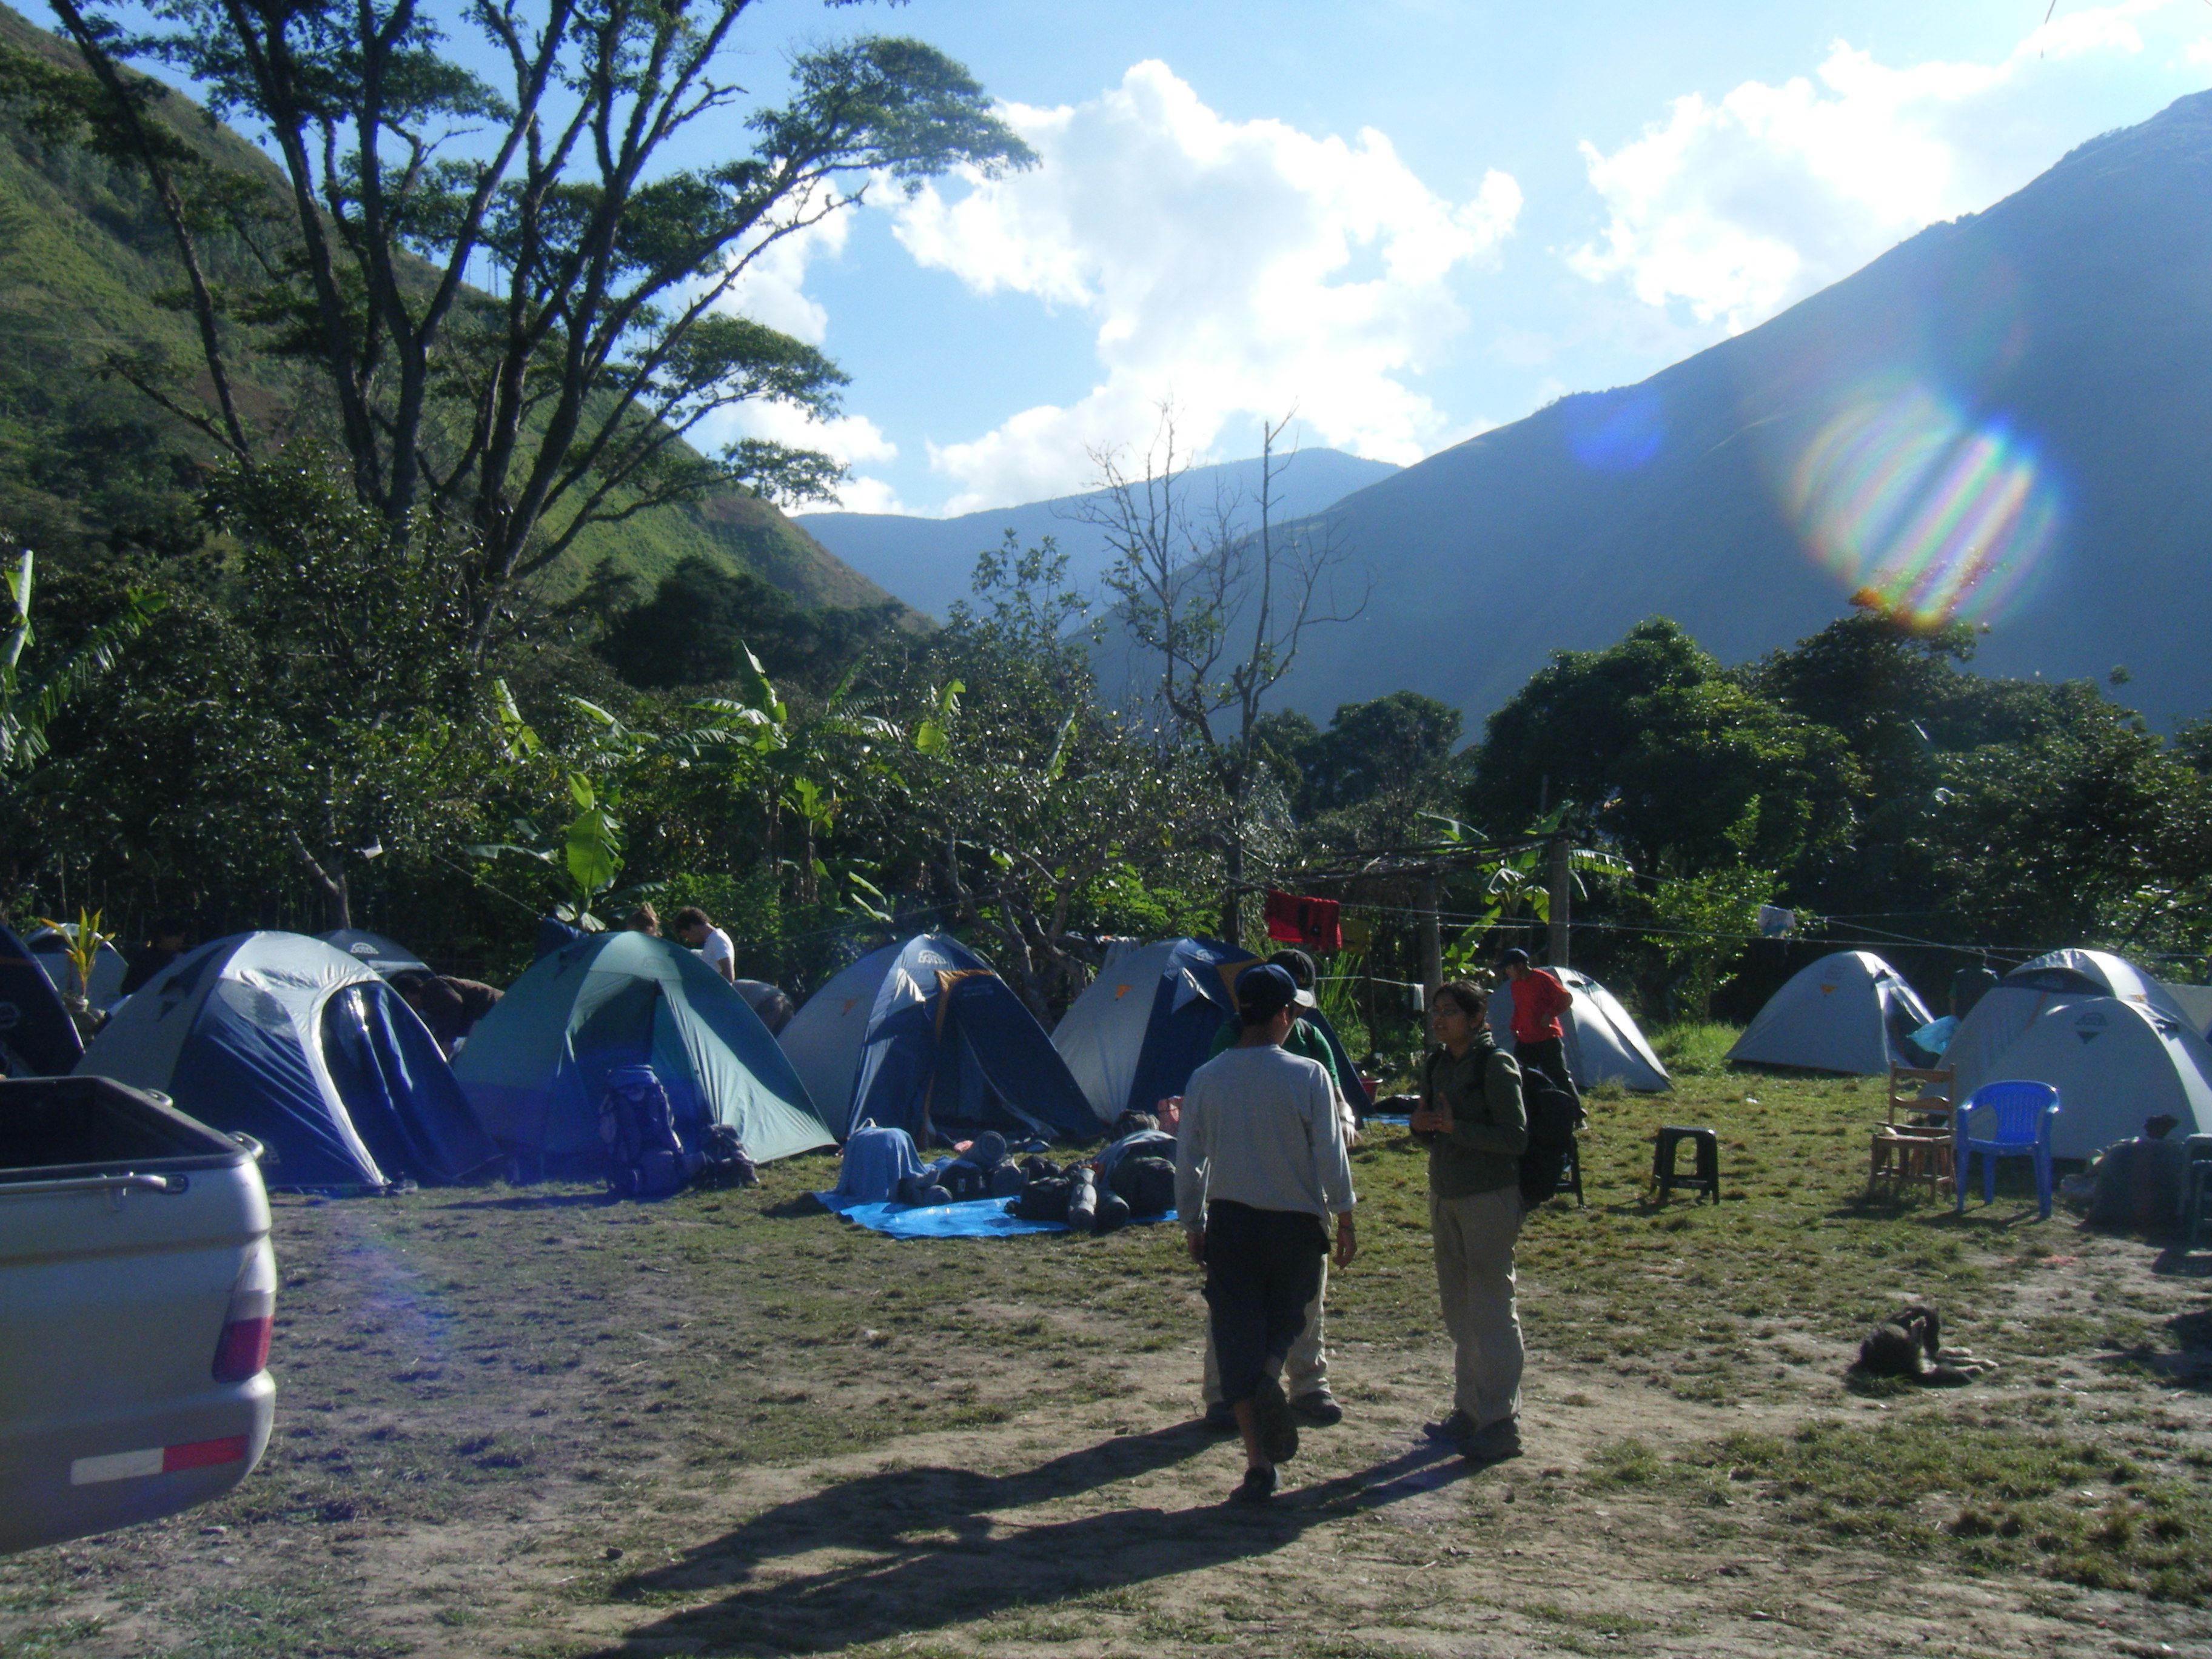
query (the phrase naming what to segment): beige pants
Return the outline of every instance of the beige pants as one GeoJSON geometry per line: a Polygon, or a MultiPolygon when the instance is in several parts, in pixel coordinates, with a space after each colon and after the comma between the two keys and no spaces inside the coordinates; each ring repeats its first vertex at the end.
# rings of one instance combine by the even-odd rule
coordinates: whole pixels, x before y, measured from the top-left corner
{"type": "Polygon", "coordinates": [[[1522,1215],[1522,1201],[1517,1188],[1510,1187],[1452,1200],[1430,1195],[1431,1232],[1443,1321],[1455,1343],[1455,1406],[1480,1428],[1517,1416],[1524,1359],[1522,1335],[1517,1317],[1513,1250],[1522,1215]]]}
{"type": "MultiPolygon", "coordinates": [[[[1281,1381],[1286,1396],[1293,1401],[1328,1388],[1328,1369],[1323,1338],[1323,1303],[1326,1294],[1328,1263],[1325,1256],[1322,1262],[1320,1285],[1306,1311],[1306,1324],[1289,1351],[1281,1381]]],[[[1222,1402],[1222,1390],[1209,1318],[1203,1366],[1203,1399],[1208,1407],[1222,1402]]]]}

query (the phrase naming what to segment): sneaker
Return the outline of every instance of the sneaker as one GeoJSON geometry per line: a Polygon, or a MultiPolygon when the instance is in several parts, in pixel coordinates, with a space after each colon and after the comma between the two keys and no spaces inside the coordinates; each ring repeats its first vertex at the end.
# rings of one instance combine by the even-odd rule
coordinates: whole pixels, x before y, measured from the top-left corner
{"type": "Polygon", "coordinates": [[[1341,1421],[1344,1413],[1341,1407],[1325,1385],[1290,1400],[1289,1410],[1304,1423],[1315,1426],[1334,1426],[1341,1421]]]}
{"type": "Polygon", "coordinates": [[[1232,1490],[1228,1500],[1231,1504],[1248,1505],[1266,1504],[1271,1502],[1276,1492],[1278,1479],[1276,1471],[1271,1468],[1249,1468],[1238,1486],[1232,1490]]]}
{"type": "Polygon", "coordinates": [[[1261,1451],[1275,1464],[1289,1461],[1297,1455],[1299,1445],[1298,1428],[1279,1383],[1263,1377],[1253,1401],[1261,1451]]]}
{"type": "Polygon", "coordinates": [[[1238,1426],[1233,1407],[1224,1401],[1214,1401],[1206,1405],[1202,1419],[1203,1426],[1212,1431],[1233,1433],[1238,1432],[1238,1426]]]}
{"type": "Polygon", "coordinates": [[[1490,1464],[1517,1458],[1522,1453],[1517,1419],[1507,1418],[1493,1422],[1461,1440],[1456,1446],[1459,1453],[1471,1463],[1490,1464]]]}
{"type": "Polygon", "coordinates": [[[1431,1440],[1456,1443],[1470,1438],[1477,1432],[1476,1425],[1465,1411],[1455,1409],[1441,1421],[1423,1425],[1425,1435],[1431,1440]]]}

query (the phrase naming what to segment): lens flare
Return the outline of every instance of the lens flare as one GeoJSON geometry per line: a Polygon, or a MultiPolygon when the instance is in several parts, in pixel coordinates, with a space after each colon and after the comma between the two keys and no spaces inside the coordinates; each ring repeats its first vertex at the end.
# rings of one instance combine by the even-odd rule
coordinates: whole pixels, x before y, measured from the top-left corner
{"type": "Polygon", "coordinates": [[[1790,483],[1790,507],[1814,556],[1844,581],[1854,598],[1919,627],[1990,619],[2021,602],[2043,572],[2063,520],[2057,491],[2024,440],[1997,422],[1977,423],[1923,389],[1856,401],[1833,418],[1803,451],[1790,483]]]}
{"type": "Polygon", "coordinates": [[[1634,388],[1624,393],[1608,392],[1585,395],[1564,401],[1560,413],[1571,453],[1583,466],[1598,472],[1621,473],[1640,469],[1658,453],[1665,439],[1665,410],[1659,394],[1647,388],[1634,388]]]}

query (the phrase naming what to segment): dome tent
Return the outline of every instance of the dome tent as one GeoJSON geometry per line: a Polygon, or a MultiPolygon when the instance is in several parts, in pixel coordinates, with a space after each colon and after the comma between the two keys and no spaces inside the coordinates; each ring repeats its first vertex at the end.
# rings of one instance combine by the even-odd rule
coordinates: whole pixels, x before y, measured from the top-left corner
{"type": "Polygon", "coordinates": [[[2053,1125],[2052,1153],[2063,1158],[2089,1158],[2113,1142],[2141,1135],[2146,1119],[2167,1113],[2179,1120],[2168,1139],[2178,1139],[2212,1125],[2212,1048],[2187,1025],[2160,1009],[2131,1000],[2094,995],[2048,1008],[2007,1048],[1984,1082],[2020,1079],[2047,1083],[2058,1089],[2061,1109],[2053,1125]]]}
{"type": "Polygon", "coordinates": [[[2064,950],[2039,957],[2003,975],[1960,1022],[1943,1054],[1943,1063],[1955,1070],[1961,1096],[1983,1083],[2014,1074],[2000,1068],[2009,1048],[2045,1014],[2094,999],[2109,998],[2140,1006],[2193,1026],[2167,988],[2115,954],[2096,951],[2064,950]]]}
{"type": "Polygon", "coordinates": [[[695,952],[668,940],[629,930],[586,934],[538,958],[477,1026],[454,1061],[455,1074],[488,1132],[532,1172],[596,1171],[601,1158],[598,1112],[608,1073],[617,1066],[650,1063],[669,1095],[679,1131],[689,1135],[711,1124],[732,1127],[755,1162],[767,1162],[832,1144],[805,1087],[744,999],[695,952]]]}
{"type": "Polygon", "coordinates": [[[860,1121],[906,1129],[920,1145],[994,1129],[1018,1136],[1038,1133],[1083,1140],[1097,1137],[1100,1123],[1053,1045],[1028,1009],[981,957],[946,935],[929,933],[864,957],[818,990],[784,1032],[785,1049],[830,1086],[849,1067],[848,1094],[825,1115],[842,1137],[860,1121]]]}
{"type": "MultiPolygon", "coordinates": [[[[1632,1091],[1656,1092],[1672,1089],[1669,1074],[1631,1015],[1603,985],[1575,969],[1549,969],[1573,994],[1573,1002],[1563,1023],[1567,1063],[1577,1089],[1586,1090],[1602,1081],[1617,1081],[1632,1091]]],[[[1506,982],[1492,994],[1489,1022],[1499,1047],[1509,1054],[1515,1050],[1510,1028],[1512,986],[1506,982]]]]}
{"type": "Polygon", "coordinates": [[[222,1131],[244,1133],[268,1146],[270,1183],[295,1187],[387,1187],[406,1178],[425,1182],[460,1181],[494,1163],[497,1152],[477,1126],[435,1043],[412,1011],[371,969],[313,937],[262,931],[215,940],[170,964],[117,1011],[75,1070],[167,1094],[183,1111],[222,1131]]]}
{"type": "Polygon", "coordinates": [[[66,1075],[83,1052],[82,1041],[53,985],[21,940],[4,926],[0,926],[0,1077],[66,1075]]]}
{"type": "Polygon", "coordinates": [[[1236,975],[1259,959],[1240,947],[1217,941],[1184,938],[1158,941],[1123,955],[1107,968],[1072,1004],[1052,1033],[1052,1042],[1098,1119],[1109,1126],[1127,1109],[1149,1110],[1158,1099],[1182,1093],[1193,1071],[1205,1061],[1224,1022],[1235,1015],[1233,984],[1236,975]]]}
{"type": "MultiPolygon", "coordinates": [[[[39,963],[58,994],[69,993],[76,975],[67,952],[76,934],[77,924],[70,922],[58,927],[43,927],[30,933],[26,942],[32,957],[39,963]]],[[[121,986],[129,969],[125,959],[112,942],[103,939],[94,952],[89,987],[86,994],[90,1007],[103,1012],[112,1009],[121,997],[121,986]]]]}
{"type": "Polygon", "coordinates": [[[826,1122],[841,1141],[849,1137],[852,1089],[878,991],[904,946],[895,943],[867,954],[840,971],[811,994],[778,1034],[776,1040],[826,1122]]]}
{"type": "Polygon", "coordinates": [[[1871,952],[1848,950],[1824,957],[1795,975],[1769,1000],[1729,1052],[1729,1060],[1863,1075],[1883,1075],[1892,1064],[1910,1064],[1900,1042],[1931,1019],[1923,1004],[1896,969],[1871,952]]]}
{"type": "Polygon", "coordinates": [[[384,936],[362,929],[348,928],[323,933],[319,937],[337,950],[371,968],[381,976],[390,978],[393,974],[410,969],[429,972],[427,963],[410,951],[384,936]]]}

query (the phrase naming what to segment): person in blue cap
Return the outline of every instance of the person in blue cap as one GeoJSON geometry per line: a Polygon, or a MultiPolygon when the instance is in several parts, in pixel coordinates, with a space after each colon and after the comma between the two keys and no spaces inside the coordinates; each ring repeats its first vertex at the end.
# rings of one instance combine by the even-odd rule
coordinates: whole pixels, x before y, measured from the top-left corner
{"type": "Polygon", "coordinates": [[[1288,972],[1275,964],[1258,964],[1239,974],[1235,985],[1242,1035],[1237,1047],[1198,1067],[1183,1094],[1175,1196],[1192,1259],[1206,1268],[1205,1292],[1224,1397],[1235,1415],[1246,1456],[1246,1473],[1231,1501],[1266,1504],[1277,1490],[1276,1466],[1297,1450],[1297,1426],[1279,1382],[1288,1352],[1304,1328],[1329,1248],[1332,1217],[1336,1267],[1348,1267],[1357,1249],[1352,1211],[1356,1202],[1334,1090],[1322,1065],[1283,1048],[1293,1023],[1297,987],[1288,972]]]}

